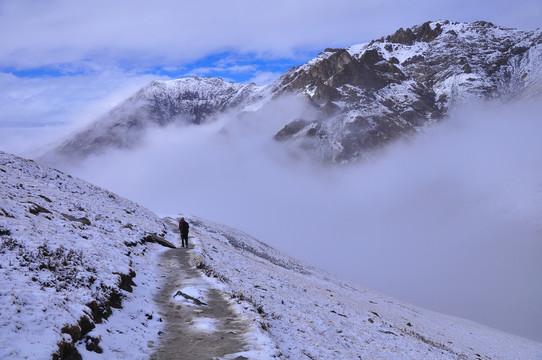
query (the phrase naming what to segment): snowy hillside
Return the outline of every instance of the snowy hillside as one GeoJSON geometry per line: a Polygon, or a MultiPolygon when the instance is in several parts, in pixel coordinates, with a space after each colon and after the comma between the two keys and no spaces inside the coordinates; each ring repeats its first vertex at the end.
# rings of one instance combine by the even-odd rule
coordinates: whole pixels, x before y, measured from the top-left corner
{"type": "MultiPolygon", "coordinates": [[[[428,311],[347,282],[285,255],[241,232],[228,227],[193,217],[191,221],[196,245],[193,264],[224,282],[235,299],[247,300],[255,306],[261,314],[260,324],[277,344],[284,359],[513,359],[542,359],[542,344],[537,343],[479,325],[469,321],[428,311]]],[[[176,222],[170,219],[172,225],[176,222]]]]}
{"type": "Polygon", "coordinates": [[[0,359],[48,359],[58,351],[65,356],[73,351],[74,342],[81,353],[86,347],[113,352],[119,349],[126,354],[118,358],[140,358],[151,353],[146,343],[156,341],[160,325],[150,296],[159,280],[154,267],[161,245],[144,240],[149,234],[157,234],[171,241],[177,239],[154,214],[132,202],[70,176],[23,159],[0,152],[0,359]],[[115,321],[107,326],[111,332],[107,348],[91,330],[107,320],[113,312],[115,321]]]}
{"type": "Polygon", "coordinates": [[[103,151],[108,148],[127,148],[141,145],[143,131],[150,126],[162,126],[170,124],[198,124],[224,112],[240,113],[244,111],[257,111],[264,104],[284,94],[295,94],[320,112],[307,118],[287,119],[288,123],[282,130],[266,135],[280,142],[295,144],[325,162],[343,163],[373,156],[373,152],[398,138],[421,132],[429,125],[446,117],[456,107],[476,101],[496,99],[506,101],[540,94],[542,61],[542,30],[528,31],[500,27],[487,22],[461,23],[445,21],[433,21],[397,31],[393,34],[368,42],[341,49],[327,49],[315,58],[287,72],[274,82],[266,86],[230,83],[214,78],[188,78],[164,82],[154,81],[67,141],[48,155],[61,155],[72,159],[103,151]]]}
{"type": "Polygon", "coordinates": [[[194,217],[187,217],[191,225],[190,249],[174,249],[166,246],[178,243],[177,218],[158,219],[154,214],[132,202],[102,189],[31,161],[0,152],[0,359],[39,359],[64,358],[81,354],[83,359],[125,359],[194,358],[194,353],[185,353],[189,345],[205,354],[213,348],[207,337],[234,336],[241,345],[222,358],[341,359],[369,358],[374,359],[542,359],[542,344],[481,326],[472,322],[427,311],[342,280],[281,253],[237,230],[194,217]],[[223,321],[239,325],[242,331],[223,329],[215,318],[202,316],[221,298],[230,313],[223,321]],[[190,318],[178,318],[179,329],[171,318],[188,310],[190,318]],[[185,347],[179,345],[177,330],[187,342],[185,347]],[[189,264],[183,268],[177,263],[185,258],[189,264]],[[170,314],[165,309],[163,303],[171,303],[170,314]]]}

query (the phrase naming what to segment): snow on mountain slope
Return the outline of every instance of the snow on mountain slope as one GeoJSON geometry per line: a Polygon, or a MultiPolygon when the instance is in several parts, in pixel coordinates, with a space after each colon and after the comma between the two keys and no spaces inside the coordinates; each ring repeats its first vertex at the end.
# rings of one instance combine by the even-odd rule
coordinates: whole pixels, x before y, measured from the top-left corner
{"type": "MultiPolygon", "coordinates": [[[[83,181],[30,161],[0,151],[0,359],[77,359],[77,353],[84,359],[152,359],[160,345],[166,322],[156,300],[165,277],[158,265],[166,245],[176,244],[178,239],[167,223],[139,205],[83,181]]],[[[242,354],[271,358],[277,349],[267,336],[255,326],[247,335],[248,348],[242,354]]],[[[193,282],[194,289],[182,291],[204,295],[215,282],[207,282],[193,282]]],[[[200,330],[209,331],[213,327],[208,324],[198,324],[200,330]]],[[[250,319],[259,316],[255,309],[245,316],[250,319]]]]}
{"type": "Polygon", "coordinates": [[[154,214],[132,202],[92,185],[36,163],[0,152],[0,359],[48,359],[58,351],[65,356],[73,351],[73,342],[81,352],[99,340],[88,333],[109,318],[110,338],[97,344],[107,355],[121,350],[130,359],[147,358],[152,350],[148,345],[157,339],[157,332],[162,328],[151,297],[159,278],[153,265],[162,246],[143,240],[150,234],[157,234],[175,242],[176,238],[154,214]]]}
{"type": "Polygon", "coordinates": [[[528,31],[500,27],[487,22],[461,23],[445,21],[433,21],[397,31],[392,35],[344,49],[327,49],[315,58],[300,66],[291,69],[274,82],[261,88],[253,84],[235,84],[214,78],[188,78],[164,82],[156,80],[50,153],[73,158],[100,152],[107,148],[124,148],[139,145],[144,128],[152,124],[162,126],[172,123],[198,124],[221,112],[257,111],[263,104],[285,93],[293,93],[299,95],[321,111],[313,118],[295,119],[276,134],[268,134],[279,141],[296,144],[321,160],[328,162],[343,163],[373,156],[373,152],[398,138],[421,132],[426,126],[447,116],[451,110],[464,104],[482,100],[499,99],[505,101],[522,96],[523,92],[538,93],[542,64],[542,30],[528,31]]]}
{"type": "MultiPolygon", "coordinates": [[[[35,359],[68,358],[76,351],[88,359],[152,359],[164,328],[160,311],[154,300],[164,275],[158,271],[158,261],[165,248],[154,242],[160,239],[176,244],[178,240],[171,228],[177,226],[177,219],[162,219],[134,203],[102,189],[31,161],[0,152],[0,359],[35,359]]],[[[250,336],[253,349],[247,347],[241,354],[250,358],[317,359],[347,359],[360,358],[383,359],[538,359],[542,357],[542,344],[501,332],[464,320],[424,310],[342,280],[281,253],[238,230],[190,216],[193,249],[189,250],[193,266],[210,276],[208,285],[195,282],[185,292],[202,297],[211,285],[230,295],[231,304],[243,320],[254,324],[250,336]]],[[[197,323],[207,331],[213,331],[212,325],[197,323]]]]}
{"type": "Polygon", "coordinates": [[[352,46],[346,49],[328,49],[311,61],[286,73],[272,85],[276,91],[287,91],[301,94],[320,106],[324,115],[315,119],[304,119],[303,126],[287,126],[277,134],[278,140],[312,144],[311,148],[323,149],[327,160],[335,162],[345,162],[369,156],[371,152],[399,137],[423,131],[424,127],[448,115],[451,110],[462,105],[482,100],[499,99],[506,101],[519,95],[538,81],[542,64],[542,30],[526,31],[499,27],[483,21],[471,23],[454,23],[447,21],[437,21],[399,30],[392,35],[366,43],[352,46]]]}
{"type": "MultiPolygon", "coordinates": [[[[261,315],[260,324],[276,342],[284,359],[521,359],[542,359],[542,344],[491,329],[469,321],[424,310],[340,279],[285,255],[239,231],[191,216],[192,234],[196,243],[193,259],[194,264],[224,282],[227,290],[233,294],[234,299],[246,301],[253,304],[261,315]]],[[[168,219],[173,226],[176,220],[168,219]]]]}
{"type": "Polygon", "coordinates": [[[153,81],[129,98],[118,105],[106,114],[60,145],[56,150],[44,156],[47,158],[60,155],[66,158],[77,159],[92,153],[99,153],[110,147],[117,148],[130,148],[141,144],[141,139],[145,130],[151,127],[173,124],[199,124],[206,121],[215,114],[237,108],[249,103],[253,105],[261,98],[261,88],[253,84],[241,84],[226,82],[217,78],[199,78],[195,77],[168,81],[153,81]]]}

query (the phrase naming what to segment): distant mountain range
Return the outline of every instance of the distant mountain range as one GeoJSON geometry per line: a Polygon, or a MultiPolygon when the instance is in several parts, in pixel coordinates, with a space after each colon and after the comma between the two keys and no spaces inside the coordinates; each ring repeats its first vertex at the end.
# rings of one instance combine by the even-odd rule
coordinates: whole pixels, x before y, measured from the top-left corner
{"type": "Polygon", "coordinates": [[[80,158],[112,148],[130,148],[138,145],[145,130],[152,126],[165,126],[172,123],[187,124],[200,124],[223,112],[257,111],[265,104],[285,93],[293,93],[303,98],[317,110],[313,117],[295,119],[275,134],[268,134],[277,141],[298,144],[326,162],[347,163],[371,156],[374,151],[401,137],[420,132],[428,125],[444,118],[457,106],[474,101],[496,99],[507,101],[542,95],[542,30],[527,31],[500,27],[487,22],[461,23],[445,21],[436,21],[398,30],[389,36],[343,49],[327,49],[305,64],[291,69],[271,84],[264,86],[226,82],[218,78],[186,78],[169,81],[153,81],[48,154],[74,158],[80,158]]]}

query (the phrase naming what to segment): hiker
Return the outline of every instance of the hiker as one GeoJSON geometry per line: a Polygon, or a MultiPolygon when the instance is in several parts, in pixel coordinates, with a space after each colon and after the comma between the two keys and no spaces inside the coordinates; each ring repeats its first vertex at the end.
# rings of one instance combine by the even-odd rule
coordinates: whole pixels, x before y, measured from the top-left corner
{"type": "Polygon", "coordinates": [[[179,222],[179,228],[181,235],[182,244],[181,247],[188,247],[188,240],[189,226],[188,222],[183,218],[182,216],[179,222]]]}

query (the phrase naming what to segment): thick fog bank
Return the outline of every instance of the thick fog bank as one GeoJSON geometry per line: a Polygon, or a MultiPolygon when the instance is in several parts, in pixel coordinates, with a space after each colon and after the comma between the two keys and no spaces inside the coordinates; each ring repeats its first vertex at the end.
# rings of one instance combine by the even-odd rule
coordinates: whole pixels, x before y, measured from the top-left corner
{"type": "Polygon", "coordinates": [[[239,228],[272,245],[340,276],[424,307],[459,316],[537,340],[542,341],[542,200],[542,123],[538,104],[507,107],[494,105],[459,113],[411,142],[394,145],[372,162],[349,166],[319,166],[311,162],[292,159],[284,147],[272,141],[271,136],[290,120],[300,116],[309,117],[310,110],[291,99],[283,99],[255,114],[248,113],[238,117],[224,117],[208,125],[177,127],[151,131],[142,148],[131,152],[114,151],[65,170],[137,201],[162,215],[190,213],[239,228]]]}

